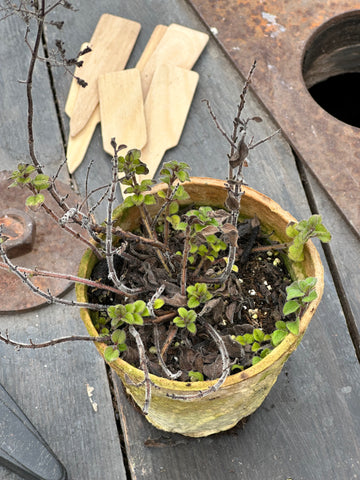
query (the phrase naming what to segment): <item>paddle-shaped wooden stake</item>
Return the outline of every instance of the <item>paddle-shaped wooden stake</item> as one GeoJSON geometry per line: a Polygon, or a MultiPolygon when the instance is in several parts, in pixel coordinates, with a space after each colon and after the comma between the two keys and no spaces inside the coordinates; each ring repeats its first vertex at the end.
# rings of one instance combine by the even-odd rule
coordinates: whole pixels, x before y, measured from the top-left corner
{"type": "Polygon", "coordinates": [[[128,149],[142,149],[145,144],[147,139],[140,71],[136,69],[130,69],[117,72],[111,72],[100,76],[98,80],[100,105],[100,111],[103,146],[104,150],[112,156],[114,151],[111,145],[111,139],[115,138],[117,144],[125,144],[128,149]]]}
{"type": "Polygon", "coordinates": [[[83,129],[91,116],[97,105],[99,100],[98,95],[98,79],[99,75],[114,71],[123,70],[131,53],[141,27],[139,23],[109,14],[103,14],[98,23],[91,39],[90,44],[92,51],[81,69],[81,78],[87,82],[88,86],[79,90],[76,99],[70,122],[70,135],[75,136],[83,129]]]}
{"type": "Polygon", "coordinates": [[[188,113],[196,87],[198,82],[199,76],[197,72],[191,71],[171,65],[162,65],[155,71],[145,104],[145,115],[147,128],[148,140],[146,145],[143,149],[141,158],[143,162],[147,164],[149,171],[148,178],[153,178],[165,152],[178,144],[188,113]]]}
{"type": "Polygon", "coordinates": [[[191,69],[200,55],[209,39],[209,36],[205,33],[176,24],[171,24],[161,38],[153,52],[149,57],[149,59],[141,65],[141,75],[144,99],[146,99],[152,80],[154,73],[158,67],[164,64],[170,64],[187,69],[191,69]]]}

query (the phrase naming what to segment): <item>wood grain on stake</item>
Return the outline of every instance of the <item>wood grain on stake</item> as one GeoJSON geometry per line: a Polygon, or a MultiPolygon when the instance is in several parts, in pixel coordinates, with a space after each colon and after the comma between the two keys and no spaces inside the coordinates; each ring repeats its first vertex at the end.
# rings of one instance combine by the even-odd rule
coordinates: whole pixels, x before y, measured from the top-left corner
{"type": "Polygon", "coordinates": [[[136,65],[136,69],[142,70],[151,56],[154,52],[158,45],[161,40],[169,27],[162,25],[157,25],[154,29],[145,48],[144,49],[141,56],[136,65]]]}
{"type": "Polygon", "coordinates": [[[90,118],[98,103],[98,76],[112,71],[124,70],[126,64],[135,43],[141,27],[139,23],[109,14],[103,14],[98,23],[91,39],[90,44],[92,51],[83,66],[81,72],[81,78],[87,82],[88,86],[79,90],[74,107],[70,122],[70,135],[74,136],[82,130],[90,118]]]}
{"type": "Polygon", "coordinates": [[[142,65],[141,72],[141,78],[144,98],[146,99],[152,80],[155,71],[161,64],[170,64],[187,69],[191,69],[200,55],[207,43],[209,38],[208,34],[176,24],[171,24],[163,35],[147,62],[142,65]]]}
{"type": "Polygon", "coordinates": [[[125,144],[129,150],[134,148],[141,149],[145,145],[147,136],[146,131],[142,90],[139,70],[135,69],[130,69],[117,72],[112,72],[99,76],[98,83],[99,88],[100,112],[103,147],[106,152],[113,156],[114,151],[111,145],[111,139],[115,138],[117,144],[125,144]]]}
{"type": "Polygon", "coordinates": [[[167,149],[174,147],[178,144],[188,113],[199,78],[199,73],[172,65],[161,65],[155,72],[152,81],[145,103],[145,115],[147,127],[148,141],[142,152],[141,160],[148,165],[149,171],[147,177],[153,178],[164,154],[167,149]]]}

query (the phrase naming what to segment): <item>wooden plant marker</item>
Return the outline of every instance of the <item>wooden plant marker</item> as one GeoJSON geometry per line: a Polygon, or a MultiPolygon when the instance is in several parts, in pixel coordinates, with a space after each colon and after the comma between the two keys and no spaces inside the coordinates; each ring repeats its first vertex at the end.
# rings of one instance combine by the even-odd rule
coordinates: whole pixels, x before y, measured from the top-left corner
{"type": "Polygon", "coordinates": [[[180,139],[181,135],[198,81],[199,77],[198,73],[193,71],[171,65],[161,65],[155,72],[153,78],[145,103],[145,114],[147,129],[147,142],[142,151],[141,159],[149,167],[149,174],[145,177],[153,178],[164,154],[167,150],[176,146],[180,139]]]}
{"type": "Polygon", "coordinates": [[[81,78],[85,80],[88,84],[88,87],[79,89],[75,102],[70,122],[70,135],[75,136],[84,128],[98,104],[99,99],[98,94],[98,79],[99,75],[114,71],[118,71],[124,69],[135,43],[141,27],[139,23],[109,14],[103,14],[100,18],[90,42],[92,51],[87,60],[81,68],[81,78]]]}
{"type": "Polygon", "coordinates": [[[164,64],[170,64],[175,65],[184,69],[191,69],[200,55],[207,43],[209,38],[208,34],[176,24],[171,24],[163,35],[146,62],[146,57],[140,66],[141,72],[141,78],[144,98],[146,99],[152,80],[154,73],[158,67],[164,64]]]}
{"type": "Polygon", "coordinates": [[[114,151],[111,145],[111,139],[115,138],[117,144],[124,144],[130,149],[136,148],[141,149],[145,145],[147,137],[140,74],[139,69],[130,69],[117,72],[111,72],[100,76],[98,80],[100,107],[100,111],[103,145],[104,150],[112,156],[114,151]]]}
{"type": "Polygon", "coordinates": [[[142,70],[145,66],[151,56],[154,52],[167,30],[169,27],[160,24],[155,27],[141,56],[136,65],[136,69],[142,70]]]}

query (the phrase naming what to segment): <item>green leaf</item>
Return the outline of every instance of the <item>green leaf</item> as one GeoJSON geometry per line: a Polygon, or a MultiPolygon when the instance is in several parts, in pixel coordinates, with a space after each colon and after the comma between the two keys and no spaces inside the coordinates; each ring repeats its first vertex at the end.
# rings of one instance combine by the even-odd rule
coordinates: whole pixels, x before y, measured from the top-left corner
{"type": "Polygon", "coordinates": [[[286,229],[286,233],[288,237],[292,238],[296,237],[299,233],[297,229],[296,230],[296,225],[294,222],[290,222],[287,227],[286,229]]]}
{"type": "Polygon", "coordinates": [[[169,211],[170,215],[176,214],[177,213],[179,209],[179,205],[177,201],[173,201],[175,202],[171,202],[169,206],[169,211]]]}
{"type": "Polygon", "coordinates": [[[113,347],[109,346],[105,348],[104,354],[105,360],[110,363],[114,361],[119,357],[119,353],[120,353],[118,349],[113,349],[113,347]]]}
{"type": "Polygon", "coordinates": [[[133,315],[133,319],[132,324],[139,325],[143,325],[144,321],[142,316],[138,313],[134,313],[133,315]]]}
{"type": "Polygon", "coordinates": [[[299,333],[299,319],[295,320],[297,321],[290,322],[286,322],[287,329],[292,333],[295,335],[298,335],[299,333]]]}
{"type": "Polygon", "coordinates": [[[131,304],[127,304],[125,305],[125,309],[127,313],[134,313],[135,311],[135,304],[133,303],[131,304]]]}
{"type": "Polygon", "coordinates": [[[122,318],[122,320],[129,324],[133,324],[134,322],[134,315],[132,313],[129,313],[125,314],[122,318]]]}
{"type": "Polygon", "coordinates": [[[260,354],[261,359],[262,358],[264,358],[272,351],[269,348],[265,348],[260,354]]]}
{"type": "Polygon", "coordinates": [[[143,204],[144,202],[144,195],[141,194],[137,195],[136,194],[131,197],[134,205],[139,206],[143,204]]]}
{"type": "Polygon", "coordinates": [[[27,198],[25,203],[30,209],[35,211],[39,209],[44,202],[45,198],[43,194],[36,194],[38,195],[30,196],[27,198]]]}
{"type": "Polygon", "coordinates": [[[320,241],[324,243],[328,243],[331,239],[332,238],[330,233],[326,228],[326,227],[322,225],[318,225],[315,230],[316,236],[320,241]]]}
{"type": "Polygon", "coordinates": [[[286,302],[283,308],[283,311],[284,315],[288,315],[295,312],[300,309],[300,305],[298,301],[294,300],[291,300],[286,302]]]}
{"type": "Polygon", "coordinates": [[[260,343],[263,342],[265,335],[265,333],[260,329],[254,329],[253,334],[255,340],[260,343]]]}
{"type": "Polygon", "coordinates": [[[181,328],[185,327],[185,323],[183,318],[179,317],[175,317],[173,321],[173,323],[177,325],[177,326],[181,328]]]}
{"type": "Polygon", "coordinates": [[[303,248],[303,244],[297,245],[294,244],[290,246],[288,250],[288,254],[289,258],[295,262],[300,262],[304,260],[303,248]]]}
{"type": "Polygon", "coordinates": [[[238,370],[242,371],[244,370],[244,366],[243,365],[236,364],[232,365],[231,370],[231,371],[238,370]]]}
{"type": "Polygon", "coordinates": [[[200,303],[197,299],[196,297],[192,296],[188,299],[187,306],[190,308],[195,308],[200,305],[200,303]]]}
{"type": "Polygon", "coordinates": [[[243,335],[244,341],[245,339],[246,344],[252,344],[254,341],[254,336],[251,334],[246,333],[246,334],[243,335]]]}
{"type": "Polygon", "coordinates": [[[156,309],[159,309],[164,305],[165,301],[159,298],[154,301],[153,307],[156,311],[156,309]]]}
{"type": "Polygon", "coordinates": [[[145,194],[144,200],[144,204],[147,205],[152,205],[156,203],[156,199],[155,199],[154,195],[148,194],[146,196],[145,194]]]}
{"type": "Polygon", "coordinates": [[[178,307],[178,312],[180,316],[180,317],[184,318],[186,317],[188,312],[187,309],[183,308],[185,307],[180,307],[179,309],[178,307]]]}
{"type": "Polygon", "coordinates": [[[317,214],[313,214],[308,220],[308,225],[313,228],[315,228],[319,225],[321,224],[322,220],[321,216],[317,214]]]}
{"type": "Polygon", "coordinates": [[[191,333],[195,334],[197,330],[195,323],[189,323],[191,324],[187,324],[187,328],[191,333]]]}
{"type": "Polygon", "coordinates": [[[244,346],[246,345],[246,342],[243,336],[241,335],[237,335],[239,336],[236,336],[235,340],[239,343],[244,346]]]}
{"type": "Polygon", "coordinates": [[[191,382],[202,381],[204,381],[204,377],[202,373],[201,372],[193,371],[189,371],[188,374],[191,382]]]}
{"type": "Polygon", "coordinates": [[[145,302],[141,300],[138,300],[133,303],[134,307],[134,311],[138,313],[143,313],[146,307],[146,303],[145,302]]]}
{"type": "Polygon", "coordinates": [[[286,288],[287,296],[287,300],[291,300],[295,298],[298,298],[304,296],[305,293],[304,292],[300,287],[299,282],[294,282],[294,283],[287,287],[286,288]]]}
{"type": "Polygon", "coordinates": [[[134,201],[133,200],[132,196],[127,196],[129,197],[126,197],[123,203],[123,205],[124,207],[129,208],[135,205],[134,201]]]}
{"type": "Polygon", "coordinates": [[[272,334],[272,343],[275,347],[281,343],[287,335],[287,331],[279,330],[275,330],[272,334]]]}
{"type": "Polygon", "coordinates": [[[254,342],[252,345],[251,351],[252,350],[254,352],[260,349],[260,344],[258,342],[254,342]]]}
{"type": "Polygon", "coordinates": [[[49,176],[42,174],[38,174],[33,180],[33,184],[38,191],[43,189],[47,189],[50,185],[50,181],[49,176]]]}
{"type": "Polygon", "coordinates": [[[166,192],[161,190],[162,191],[157,192],[158,197],[164,199],[166,198],[166,192]]]}
{"type": "Polygon", "coordinates": [[[302,301],[305,303],[308,303],[316,299],[317,297],[318,296],[316,291],[314,290],[307,295],[308,296],[303,297],[302,301]]]}
{"type": "Polygon", "coordinates": [[[111,339],[114,344],[121,344],[125,343],[126,338],[126,334],[124,330],[120,329],[118,329],[113,332],[111,336],[111,339]]]}
{"type": "Polygon", "coordinates": [[[275,324],[276,329],[285,331],[287,330],[286,325],[287,324],[283,321],[277,321],[275,324]]]}
{"type": "Polygon", "coordinates": [[[252,364],[253,366],[260,362],[262,359],[262,358],[258,356],[254,356],[252,360],[252,364]]]}
{"type": "Polygon", "coordinates": [[[310,289],[314,288],[317,282],[317,278],[315,277],[307,277],[307,278],[300,281],[299,284],[299,285],[303,292],[306,292],[310,289]]]}

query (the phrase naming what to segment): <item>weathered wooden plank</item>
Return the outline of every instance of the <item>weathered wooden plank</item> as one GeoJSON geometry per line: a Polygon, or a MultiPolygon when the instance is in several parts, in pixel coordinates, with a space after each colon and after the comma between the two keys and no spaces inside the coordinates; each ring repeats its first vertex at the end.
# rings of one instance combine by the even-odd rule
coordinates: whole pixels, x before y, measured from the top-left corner
{"type": "MultiPolygon", "coordinates": [[[[0,343],[0,381],[36,427],[66,468],[70,479],[81,479],[126,478],[107,378],[104,364],[92,344],[67,343],[46,349],[14,351],[14,348],[0,343]],[[88,385],[94,389],[90,399],[87,389],[88,385]],[[97,412],[94,408],[92,401],[97,403],[97,412]]],[[[86,335],[86,331],[80,319],[77,308],[68,308],[65,313],[63,306],[48,306],[29,313],[0,316],[0,330],[3,334],[8,328],[11,338],[24,342],[31,340],[37,342],[72,334],[86,335]]],[[[19,478],[9,475],[6,469],[0,467],[0,478],[19,478]]],[[[73,298],[73,292],[66,297],[73,298]]]]}
{"type": "MultiPolygon", "coordinates": [[[[127,403],[115,380],[129,463],[134,479],[165,478],[183,479],[236,478],[258,478],[310,480],[326,477],[337,479],[355,478],[359,470],[359,420],[356,410],[360,384],[355,354],[330,274],[327,269],[324,299],[300,347],[290,359],[276,384],[260,410],[253,415],[243,431],[238,430],[205,439],[186,439],[177,435],[163,434],[152,427],[127,403]],[[149,438],[168,443],[169,448],[150,448],[143,444],[149,438]]],[[[192,165],[194,175],[224,176],[224,154],[227,150],[223,137],[216,132],[201,100],[205,97],[209,99],[221,123],[230,129],[234,108],[242,83],[234,69],[215,42],[211,42],[194,68],[200,73],[200,82],[180,145],[165,156],[165,160],[171,158],[188,161],[192,165]]],[[[85,0],[78,3],[79,11],[64,27],[64,37],[76,51],[77,46],[90,37],[100,15],[104,11],[140,21],[143,26],[129,66],[134,65],[156,24],[181,23],[194,28],[204,28],[187,3],[170,0],[164,5],[160,0],[149,2],[137,0],[130,2],[109,0],[95,5],[88,11],[85,0]]],[[[253,160],[245,175],[251,185],[272,197],[299,218],[309,215],[309,209],[291,151],[281,136],[263,145],[252,156],[253,160]]],[[[108,159],[102,152],[99,131],[92,142],[88,155],[76,175],[79,180],[85,177],[86,166],[90,158],[96,158],[96,174],[103,180],[108,159]]],[[[256,139],[270,134],[276,127],[253,95],[248,98],[248,111],[253,115],[261,113],[263,124],[254,124],[252,131],[256,139]]],[[[58,75],[55,80],[59,102],[64,104],[70,81],[58,75]]]]}
{"type": "MultiPolygon", "coordinates": [[[[15,168],[19,162],[29,162],[29,156],[27,144],[27,121],[26,114],[27,102],[25,81],[28,67],[30,60],[29,51],[24,41],[25,24],[15,15],[0,23],[0,60],[2,66],[0,70],[0,93],[1,97],[0,122],[0,144],[1,168],[10,170],[15,168]]],[[[33,94],[34,98],[34,122],[35,150],[38,154],[40,163],[49,166],[49,171],[56,169],[64,157],[61,135],[57,124],[56,113],[45,65],[39,63],[35,69],[33,94]],[[34,86],[40,85],[41,89],[34,86]]]]}
{"type": "MultiPolygon", "coordinates": [[[[69,474],[69,479],[79,479],[126,478],[109,387],[104,364],[93,345],[84,345],[69,344],[46,350],[23,350],[16,353],[13,348],[0,343],[0,381],[38,429],[65,466],[69,474]],[[94,410],[87,392],[87,385],[94,388],[91,399],[98,404],[98,410],[94,410]]],[[[0,96],[1,100],[0,119],[0,169],[14,169],[19,161],[28,161],[26,134],[26,106],[25,85],[16,82],[25,78],[30,54],[23,40],[26,26],[13,17],[0,23],[0,51],[1,67],[0,96]]],[[[74,333],[85,334],[86,332],[76,309],[64,310],[62,306],[48,306],[29,313],[0,316],[0,330],[3,334],[8,328],[10,337],[25,342],[31,338],[34,342],[74,333]]],[[[53,174],[64,157],[64,152],[48,76],[44,64],[38,66],[34,80],[35,130],[38,141],[36,148],[41,161],[53,174]]],[[[0,478],[18,479],[5,469],[0,467],[0,478]]],[[[73,291],[67,298],[74,298],[73,291]]]]}
{"type": "MultiPolygon", "coordinates": [[[[346,309],[355,330],[360,334],[360,242],[359,237],[344,218],[340,212],[335,208],[332,201],[309,169],[305,168],[305,173],[310,191],[314,198],[317,210],[321,212],[324,222],[328,227],[332,234],[332,240],[328,247],[333,259],[339,276],[340,286],[343,290],[342,296],[346,303],[346,309]]],[[[360,348],[360,343],[357,347],[360,348]]]]}

